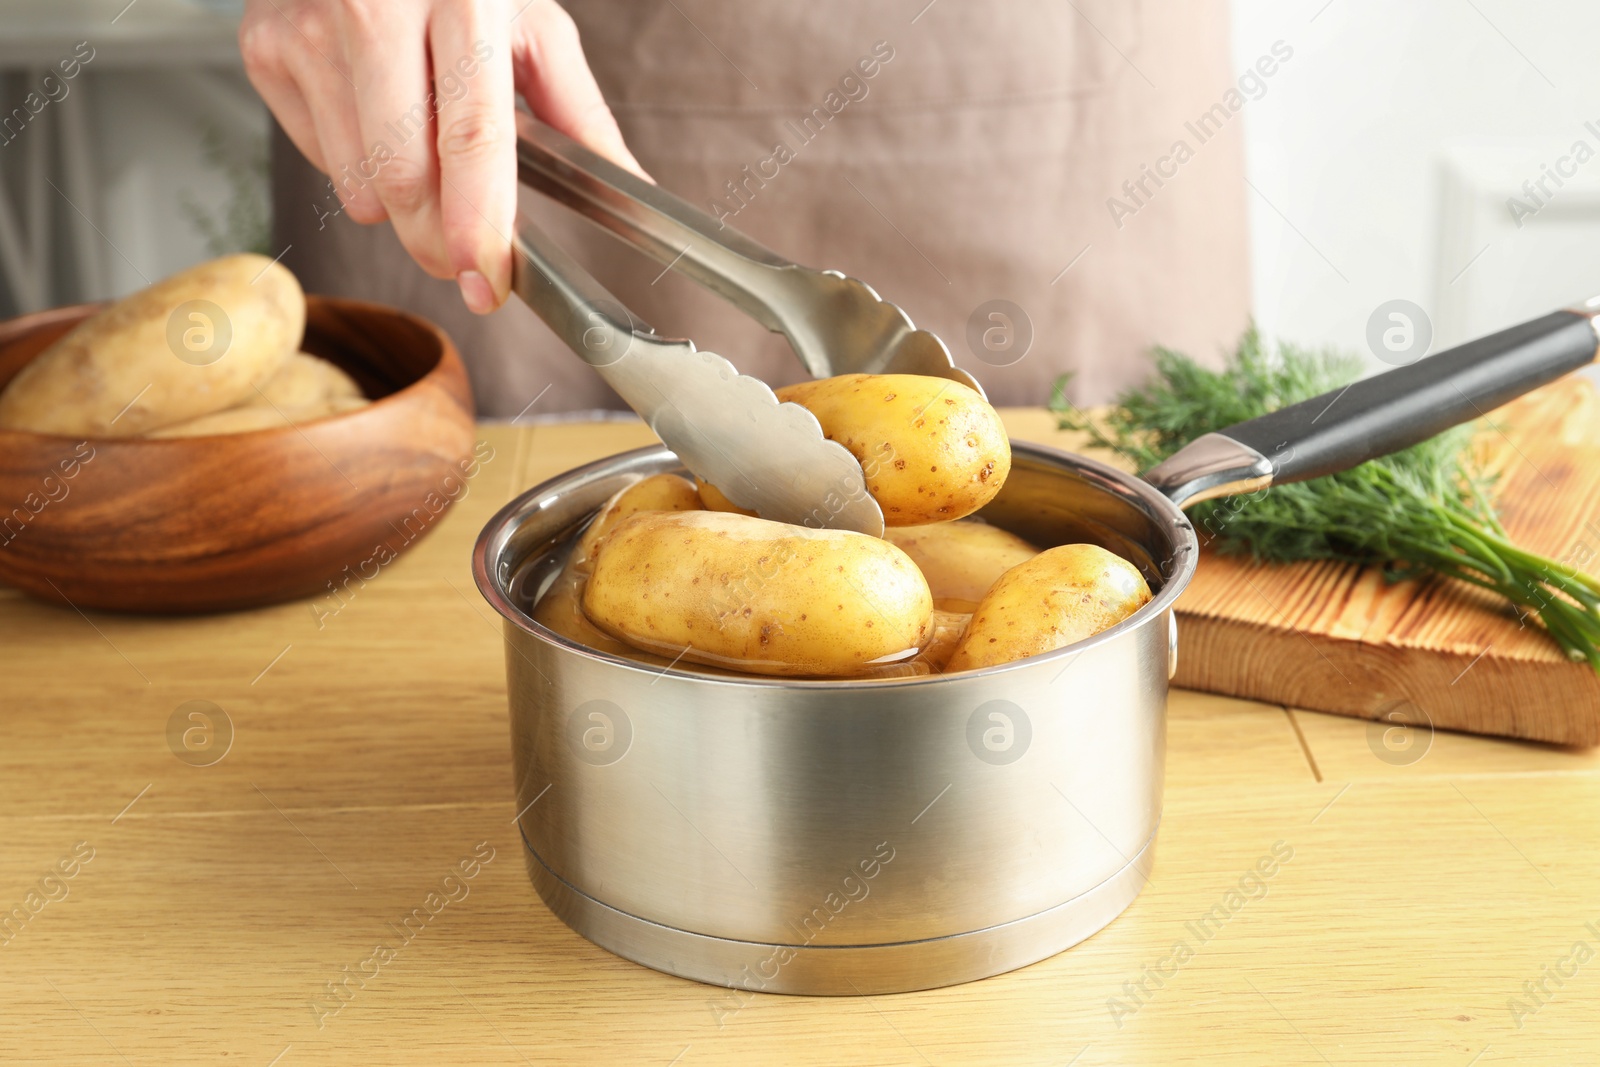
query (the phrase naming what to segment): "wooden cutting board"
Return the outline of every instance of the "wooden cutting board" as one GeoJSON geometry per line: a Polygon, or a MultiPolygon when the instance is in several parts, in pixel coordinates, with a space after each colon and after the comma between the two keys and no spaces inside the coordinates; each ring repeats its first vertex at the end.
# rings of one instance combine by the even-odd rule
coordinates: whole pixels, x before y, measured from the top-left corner
{"type": "MultiPolygon", "coordinates": [[[[1600,677],[1587,665],[1568,662],[1550,638],[1485,591],[1448,579],[1389,584],[1378,570],[1331,562],[1270,565],[1204,552],[1195,580],[1178,603],[1180,649],[1175,685],[1292,706],[1363,717],[1584,746],[1600,744],[1600,677]]],[[[1497,500],[1503,523],[1515,542],[1587,572],[1600,571],[1600,394],[1586,378],[1569,377],[1497,410],[1476,442],[1490,468],[1500,473],[1497,500]]]]}

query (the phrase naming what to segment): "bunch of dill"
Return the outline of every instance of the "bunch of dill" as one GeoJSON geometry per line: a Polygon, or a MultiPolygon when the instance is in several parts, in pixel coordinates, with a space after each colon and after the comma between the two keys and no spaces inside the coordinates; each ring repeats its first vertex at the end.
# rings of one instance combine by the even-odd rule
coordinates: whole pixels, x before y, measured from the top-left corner
{"type": "MultiPolygon", "coordinates": [[[[1507,536],[1488,497],[1493,484],[1471,460],[1472,426],[1460,426],[1404,450],[1328,476],[1190,506],[1190,516],[1203,542],[1222,552],[1271,561],[1331,559],[1381,566],[1392,580],[1440,574],[1491,590],[1511,603],[1523,619],[1535,618],[1573,661],[1587,661],[1600,673],[1600,582],[1572,567],[1518,547],[1507,536]]],[[[1158,347],[1152,379],[1122,394],[1109,410],[1092,419],[1065,399],[1066,376],[1057,381],[1050,404],[1063,427],[1086,432],[1093,446],[1118,452],[1145,471],[1197,437],[1340,388],[1359,377],[1357,359],[1280,345],[1271,353],[1252,326],[1220,370],[1207,369],[1181,353],[1158,347]]]]}

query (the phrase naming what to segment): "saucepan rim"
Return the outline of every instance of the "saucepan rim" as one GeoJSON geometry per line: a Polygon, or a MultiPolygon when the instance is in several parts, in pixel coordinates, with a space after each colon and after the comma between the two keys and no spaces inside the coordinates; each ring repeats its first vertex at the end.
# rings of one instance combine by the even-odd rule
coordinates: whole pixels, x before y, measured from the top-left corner
{"type": "Polygon", "coordinates": [[[665,445],[653,445],[608,456],[547,479],[511,500],[485,524],[474,545],[471,569],[480,593],[503,618],[531,636],[592,661],[646,675],[736,687],[828,692],[844,690],[896,688],[978,680],[1075,656],[1114,641],[1167,612],[1192,579],[1198,562],[1198,542],[1191,524],[1180,508],[1146,481],[1091,458],[1032,442],[1012,441],[1012,451],[1066,469],[1084,470],[1133,496],[1171,528],[1175,543],[1170,562],[1171,573],[1151,600],[1127,618],[1096,635],[1057,650],[995,666],[957,673],[880,679],[805,679],[755,676],[733,677],[703,673],[692,668],[669,667],[665,670],[581,645],[537,622],[511,601],[506,585],[497,578],[489,563],[491,549],[497,554],[510,532],[529,517],[528,504],[557,496],[574,483],[603,470],[648,460],[678,459],[665,445]]]}

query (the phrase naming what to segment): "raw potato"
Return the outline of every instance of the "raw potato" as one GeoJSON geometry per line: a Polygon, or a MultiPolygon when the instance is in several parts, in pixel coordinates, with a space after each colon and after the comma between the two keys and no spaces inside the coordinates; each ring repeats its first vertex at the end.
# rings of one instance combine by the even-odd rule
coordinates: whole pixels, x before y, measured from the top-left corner
{"type": "Polygon", "coordinates": [[[574,558],[580,568],[586,569],[600,539],[624,520],[637,513],[651,511],[680,511],[703,510],[701,498],[694,484],[676,474],[658,474],[643,479],[614,495],[585,530],[575,552],[574,558]]]}
{"type": "Polygon", "coordinates": [[[330,361],[305,352],[296,352],[290,355],[278,372],[259,387],[259,394],[246,395],[245,404],[249,406],[265,406],[285,409],[313,407],[336,399],[364,399],[361,389],[347,373],[330,361]]]}
{"type": "Polygon", "coordinates": [[[581,602],[588,618],[611,635],[643,651],[765,675],[849,676],[861,673],[869,664],[912,658],[930,634],[932,605],[927,583],[907,555],[884,540],[851,531],[813,530],[720,511],[641,512],[616,527],[600,543],[581,602]]]}
{"type": "Polygon", "coordinates": [[[885,538],[905,551],[917,565],[928,582],[937,611],[971,614],[994,583],[1009,569],[1038,555],[1038,548],[1010,532],[978,521],[967,520],[947,523],[886,529],[885,538]]]}
{"type": "Polygon", "coordinates": [[[851,374],[786,386],[775,391],[780,400],[801,404],[816,416],[826,436],[844,445],[863,465],[868,489],[882,509],[887,526],[910,526],[957,519],[977,511],[997,494],[1010,471],[1010,442],[996,412],[981,395],[964,385],[943,378],[901,374],[879,375],[851,374]]]}
{"type": "Polygon", "coordinates": [[[161,428],[145,435],[154,438],[186,437],[240,433],[299,424],[363,407],[370,404],[352,378],[331,362],[303,352],[293,354],[270,380],[255,388],[241,405],[161,428]]]}
{"type": "Polygon", "coordinates": [[[284,427],[303,423],[367,406],[371,402],[363,398],[344,397],[320,402],[306,407],[276,408],[263,404],[244,405],[165,427],[145,435],[151,439],[233,434],[284,427]]]}
{"type": "Polygon", "coordinates": [[[1054,547],[1007,571],[983,598],[945,670],[950,672],[994,666],[1057,649],[1094,635],[1125,619],[1152,598],[1150,590],[1137,569],[1123,558],[1095,545],[1077,544],[1054,547]]]}
{"type": "MultiPolygon", "coordinates": [[[[236,406],[275,374],[299,345],[305,324],[305,299],[290,270],[260,255],[247,254],[226,257],[194,267],[123,299],[80,324],[23,368],[0,396],[0,428],[87,437],[132,437],[236,406]],[[173,316],[189,301],[205,301],[222,309],[228,320],[229,344],[212,363],[188,362],[176,353],[205,343],[207,329],[213,344],[222,334],[204,314],[173,316]],[[169,320],[180,347],[169,346],[169,320]]],[[[192,359],[205,359],[203,347],[192,359]]]]}

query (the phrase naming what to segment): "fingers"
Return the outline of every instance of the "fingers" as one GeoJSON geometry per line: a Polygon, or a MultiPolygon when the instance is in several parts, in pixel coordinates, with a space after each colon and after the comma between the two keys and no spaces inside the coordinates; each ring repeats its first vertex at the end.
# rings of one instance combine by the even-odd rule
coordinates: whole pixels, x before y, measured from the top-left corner
{"type": "Polygon", "coordinates": [[[516,21],[512,31],[513,62],[516,88],[537,117],[601,155],[643,177],[648,177],[627,147],[613,115],[605,101],[584,56],[576,26],[567,12],[552,0],[533,0],[516,21]]]}
{"type": "MultiPolygon", "coordinates": [[[[351,216],[362,223],[389,219],[409,253],[434,277],[455,277],[471,310],[487,313],[504,302],[511,283],[510,236],[516,211],[515,102],[507,0],[249,0],[239,37],[249,76],[290,137],[312,163],[328,174],[351,216]]],[[[582,59],[570,21],[552,0],[535,0],[529,26],[545,25],[553,69],[549,88],[536,91],[568,131],[635,167],[582,59]],[[562,84],[577,78],[577,103],[565,100],[562,84]]]]}
{"type": "Polygon", "coordinates": [[[404,247],[428,274],[444,279],[454,276],[443,233],[439,191],[439,169],[435,146],[435,97],[430,83],[426,13],[416,4],[399,4],[382,0],[366,3],[346,1],[342,18],[342,30],[356,89],[356,118],[360,141],[365,147],[361,178],[379,207],[378,219],[387,215],[404,247]]]}
{"type": "Polygon", "coordinates": [[[310,163],[325,174],[328,170],[320,148],[310,111],[301,88],[290,73],[287,64],[288,53],[295,45],[283,38],[294,31],[268,0],[251,0],[241,21],[239,39],[241,54],[248,79],[276,118],[285,133],[310,163]]]}
{"type": "MultiPolygon", "coordinates": [[[[302,90],[319,148],[323,170],[329,177],[341,202],[356,221],[367,223],[379,221],[384,217],[382,207],[362,176],[363,149],[356,112],[354,90],[346,68],[335,65],[343,58],[334,56],[339,46],[332,31],[328,31],[324,42],[315,47],[295,50],[289,54],[287,66],[291,75],[302,90]]],[[[323,31],[312,25],[309,33],[323,37],[323,31]]]]}
{"type": "Polygon", "coordinates": [[[446,253],[468,307],[479,314],[499,308],[509,293],[511,277],[511,233],[516,210],[517,186],[514,116],[515,105],[510,54],[505,44],[506,6],[499,0],[460,0],[435,7],[428,29],[437,102],[437,147],[443,236],[446,253]]]}
{"type": "Polygon", "coordinates": [[[252,0],[241,24],[240,45],[250,79],[294,143],[315,167],[327,174],[342,203],[357,221],[371,223],[385,218],[384,207],[365,179],[366,159],[356,112],[354,84],[344,64],[345,50],[338,18],[328,3],[311,0],[252,0]]]}

